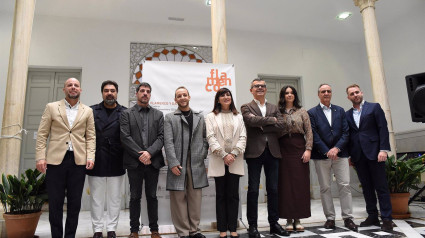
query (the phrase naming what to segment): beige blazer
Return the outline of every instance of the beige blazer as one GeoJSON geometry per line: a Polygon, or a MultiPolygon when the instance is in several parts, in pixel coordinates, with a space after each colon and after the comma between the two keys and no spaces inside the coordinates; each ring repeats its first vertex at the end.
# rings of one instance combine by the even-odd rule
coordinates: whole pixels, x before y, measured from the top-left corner
{"type": "Polygon", "coordinates": [[[38,131],[36,143],[36,153],[35,157],[37,161],[42,159],[46,159],[47,164],[57,165],[62,163],[62,161],[68,148],[68,141],[72,141],[76,165],[86,165],[87,159],[88,158],[95,160],[95,150],[96,142],[94,120],[92,109],[84,104],[80,103],[77,115],[72,128],[70,128],[67,117],[64,99],[56,102],[48,103],[42,116],[38,131]],[[49,137],[49,143],[46,142],[49,137]]]}
{"type": "MultiPolygon", "coordinates": [[[[206,123],[207,137],[209,145],[209,149],[208,158],[209,159],[208,174],[209,177],[217,177],[225,175],[225,166],[223,158],[221,156],[211,153],[219,148],[224,146],[224,140],[223,123],[220,114],[215,115],[212,111],[206,117],[206,123]]],[[[233,148],[237,147],[243,150],[241,154],[237,155],[236,159],[229,167],[229,172],[233,174],[244,175],[244,163],[243,152],[245,151],[246,141],[246,131],[244,123],[243,118],[240,113],[237,115],[233,115],[233,119],[234,125],[232,145],[233,148]]]]}

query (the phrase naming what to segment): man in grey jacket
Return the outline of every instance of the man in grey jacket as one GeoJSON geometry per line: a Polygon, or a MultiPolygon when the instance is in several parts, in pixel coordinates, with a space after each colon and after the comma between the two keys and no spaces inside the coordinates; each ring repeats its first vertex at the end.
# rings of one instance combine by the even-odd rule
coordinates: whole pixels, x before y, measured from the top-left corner
{"type": "Polygon", "coordinates": [[[174,112],[167,114],[164,121],[164,145],[168,166],[167,183],[166,187],[170,192],[170,201],[171,217],[177,233],[180,237],[205,238],[199,231],[198,227],[200,222],[202,191],[202,188],[207,187],[208,183],[204,161],[207,155],[208,145],[206,138],[206,129],[204,117],[201,113],[192,110],[189,106],[190,96],[188,90],[184,87],[178,87],[175,92],[175,101],[178,105],[178,109],[174,112]]]}
{"type": "Polygon", "coordinates": [[[162,153],[163,141],[163,112],[149,106],[152,89],[148,83],[142,82],[136,89],[137,104],[121,113],[120,122],[120,134],[122,146],[124,147],[123,166],[127,171],[130,187],[130,238],[138,238],[138,232],[140,228],[140,218],[141,202],[143,179],[145,182],[145,191],[147,203],[147,210],[151,234],[151,238],[161,238],[158,232],[158,202],[156,194],[159,174],[159,169],[165,165],[162,153]]]}

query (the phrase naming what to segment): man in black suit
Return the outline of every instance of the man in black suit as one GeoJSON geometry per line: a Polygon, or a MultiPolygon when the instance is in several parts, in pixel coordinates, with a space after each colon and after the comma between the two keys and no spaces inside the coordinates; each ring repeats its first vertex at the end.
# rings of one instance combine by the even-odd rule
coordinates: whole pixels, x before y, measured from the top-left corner
{"type": "Polygon", "coordinates": [[[381,217],[383,222],[381,229],[385,231],[393,230],[392,224],[390,196],[386,178],[385,163],[387,156],[387,152],[390,151],[389,135],[386,118],[384,112],[378,103],[371,103],[363,101],[363,93],[358,85],[354,84],[347,87],[346,91],[347,97],[353,104],[353,108],[347,111],[346,115],[350,131],[350,138],[349,149],[351,157],[351,161],[354,165],[361,183],[366,204],[366,208],[368,215],[367,219],[359,224],[362,226],[380,225],[378,218],[377,199],[375,193],[378,195],[381,217]]]}
{"type": "Polygon", "coordinates": [[[125,170],[123,168],[123,150],[120,140],[120,126],[119,122],[120,114],[127,108],[117,103],[118,85],[116,82],[108,80],[103,82],[101,86],[101,90],[103,101],[98,104],[92,105],[96,132],[96,151],[95,155],[96,161],[96,166],[91,170],[87,170],[88,182],[90,189],[90,208],[92,221],[92,225],[94,233],[93,238],[99,238],[103,237],[102,232],[104,228],[104,217],[105,199],[107,209],[106,222],[107,238],[116,238],[115,232],[117,228],[121,205],[121,189],[124,179],[125,170]]]}
{"type": "Polygon", "coordinates": [[[159,174],[159,169],[165,165],[162,153],[162,149],[164,142],[164,132],[163,128],[164,122],[163,112],[149,106],[149,102],[152,90],[150,85],[143,81],[136,89],[137,102],[133,107],[126,110],[122,113],[120,119],[121,131],[120,135],[122,144],[124,148],[124,169],[127,169],[130,186],[130,238],[138,238],[138,232],[140,228],[140,215],[142,188],[143,180],[145,180],[145,189],[148,211],[149,225],[151,233],[151,238],[160,238],[158,231],[158,202],[156,192],[159,174]]]}
{"type": "Polygon", "coordinates": [[[352,209],[352,197],[350,185],[350,176],[349,169],[347,145],[349,137],[349,129],[347,123],[344,109],[331,103],[332,93],[332,89],[330,85],[326,84],[321,84],[318,89],[318,96],[321,102],[315,107],[311,108],[308,112],[310,118],[313,134],[313,147],[311,159],[313,159],[320,186],[321,199],[324,213],[327,220],[323,227],[327,229],[335,229],[335,210],[331,190],[331,182],[332,170],[335,176],[338,188],[341,207],[342,218],[344,219],[344,225],[351,230],[357,231],[357,225],[353,222],[352,209]]]}

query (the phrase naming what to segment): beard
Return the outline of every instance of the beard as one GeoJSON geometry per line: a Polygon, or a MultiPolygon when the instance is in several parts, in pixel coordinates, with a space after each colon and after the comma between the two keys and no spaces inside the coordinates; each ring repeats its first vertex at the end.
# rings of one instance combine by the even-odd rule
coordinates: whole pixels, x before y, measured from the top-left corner
{"type": "Polygon", "coordinates": [[[114,99],[106,99],[104,100],[105,104],[106,104],[110,106],[114,105],[116,102],[116,100],[114,99]]]}
{"type": "Polygon", "coordinates": [[[78,99],[80,95],[81,94],[72,95],[68,94],[68,98],[73,99],[78,99]]]}

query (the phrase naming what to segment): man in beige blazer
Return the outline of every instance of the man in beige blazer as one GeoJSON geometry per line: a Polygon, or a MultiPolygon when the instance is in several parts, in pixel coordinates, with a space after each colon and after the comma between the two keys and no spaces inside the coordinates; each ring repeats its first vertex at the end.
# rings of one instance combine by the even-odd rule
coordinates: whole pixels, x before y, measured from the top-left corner
{"type": "Polygon", "coordinates": [[[69,78],[64,85],[63,91],[65,95],[65,99],[56,102],[48,103],[42,116],[37,136],[36,147],[36,166],[39,171],[46,174],[46,181],[49,203],[49,219],[51,227],[51,234],[53,238],[63,237],[63,227],[62,223],[64,198],[66,193],[67,201],[67,216],[65,228],[65,237],[75,237],[81,203],[82,194],[85,178],[85,169],[93,169],[94,165],[95,147],[96,143],[94,121],[92,109],[84,104],[80,103],[79,98],[81,91],[80,82],[74,78],[69,78]]]}

